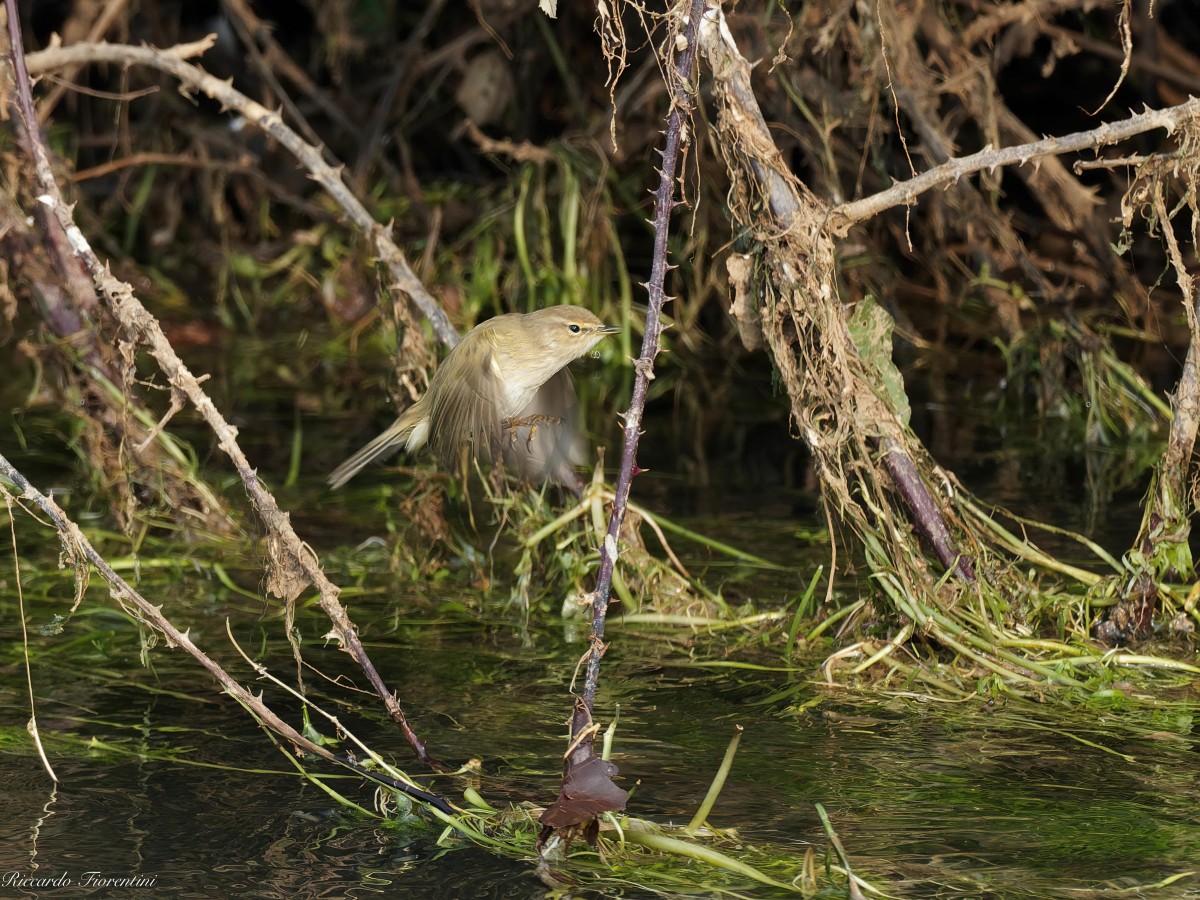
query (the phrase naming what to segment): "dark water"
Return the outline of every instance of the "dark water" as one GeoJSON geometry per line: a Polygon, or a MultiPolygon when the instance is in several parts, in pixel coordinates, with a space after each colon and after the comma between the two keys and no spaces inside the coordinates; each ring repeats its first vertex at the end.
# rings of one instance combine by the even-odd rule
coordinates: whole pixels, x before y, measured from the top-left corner
{"type": "MultiPolygon", "coordinates": [[[[900,690],[882,695],[823,687],[818,664],[836,646],[821,642],[789,667],[782,633],[695,635],[690,629],[628,625],[612,622],[598,714],[605,725],[620,713],[614,753],[634,816],[682,826],[700,802],[738,725],[745,730],[733,770],[709,822],[730,832],[718,846],[787,880],[798,874],[810,847],[823,874],[827,840],[814,804],[824,805],[857,873],[891,896],[999,897],[1200,896],[1200,820],[1195,689],[1186,679],[1165,675],[1137,686],[1139,702],[943,702],[900,690]]],[[[57,568],[57,547],[24,518],[18,530],[38,721],[59,785],[49,782],[24,727],[29,717],[9,540],[0,544],[0,897],[542,897],[547,893],[531,862],[472,846],[423,815],[383,821],[344,808],[298,772],[251,718],[181,654],[159,645],[140,666],[142,634],[97,585],[61,633],[39,634],[74,600],[70,574],[57,568]]],[[[491,593],[472,585],[471,565],[448,567],[445,580],[417,590],[403,563],[395,565],[381,507],[331,499],[312,482],[281,498],[337,583],[359,587],[343,597],[377,667],[436,756],[455,764],[479,758],[483,770],[471,782],[493,806],[545,805],[557,796],[573,672],[587,645],[559,617],[557,596],[525,616],[508,608],[505,563],[488,569],[491,593]],[[384,540],[348,550],[370,535],[384,540]]],[[[1136,534],[1144,471],[1125,454],[1084,453],[1040,435],[990,434],[980,411],[953,421],[954,441],[929,424],[928,440],[983,499],[1093,535],[1118,554],[1136,534]]],[[[827,557],[820,506],[791,480],[736,492],[689,488],[660,469],[637,484],[638,500],[673,508],[687,525],[791,567],[763,572],[730,562],[680,538],[673,543],[690,567],[733,603],[787,609],[827,557]]],[[[278,608],[223,587],[210,564],[218,560],[250,595],[262,594],[260,553],[252,535],[231,549],[143,548],[143,590],[211,653],[293,724],[301,723],[299,702],[257,677],[227,644],[225,619],[244,648],[289,684],[295,675],[278,608]]],[[[426,776],[369,696],[333,686],[332,679],[363,683],[344,655],[322,640],[329,626],[311,604],[298,613],[311,696],[375,749],[415,776],[426,776]]],[[[577,844],[575,896],[777,896],[783,891],[693,865],[655,879],[615,858],[603,863],[577,844]]],[[[371,809],[373,786],[313,763],[347,799],[371,809]]],[[[463,782],[440,776],[424,783],[459,803],[463,782]]],[[[1084,553],[1063,537],[1045,536],[1041,545],[1074,560],[1084,553]]],[[[62,500],[79,515],[90,505],[82,495],[62,500]]],[[[863,588],[843,575],[838,586],[852,598],[863,588]]],[[[278,441],[274,468],[286,467],[286,441],[278,441]]],[[[65,470],[49,465],[44,484],[65,470]]],[[[129,552],[114,540],[110,556],[129,552]]]]}
{"type": "MultiPolygon", "coordinates": [[[[862,697],[813,685],[814,659],[786,673],[777,640],[757,649],[677,631],[646,631],[617,623],[607,657],[601,715],[608,722],[620,706],[615,758],[625,787],[636,786],[629,812],[662,823],[685,824],[703,796],[737,724],[746,728],[735,766],[709,823],[736,830],[738,844],[799,865],[810,845],[823,855],[827,843],[813,803],[824,804],[857,872],[888,893],[912,896],[1075,896],[1156,883],[1200,865],[1200,797],[1196,732],[1187,703],[1150,703],[1128,710],[1030,704],[940,703],[908,696],[862,697]],[[740,660],[763,668],[727,668],[740,660]]],[[[43,654],[33,666],[39,720],[60,785],[50,785],[23,730],[28,711],[13,633],[16,606],[5,592],[0,769],[4,809],[0,817],[0,896],[343,897],[535,897],[545,893],[530,864],[466,845],[423,816],[389,825],[343,809],[296,772],[235,703],[217,693],[182,654],[158,648],[151,671],[127,665],[138,653],[137,628],[116,614],[81,615],[55,638],[32,636],[43,654]],[[20,887],[20,879],[66,876],[72,887],[20,887]],[[87,878],[134,879],[119,887],[88,887],[87,878]]],[[[397,579],[378,580],[389,589],[348,600],[372,656],[434,752],[447,761],[482,760],[478,789],[494,805],[552,801],[557,792],[571,673],[584,647],[551,621],[533,621],[528,629],[464,612],[445,615],[397,579]]],[[[179,615],[243,682],[254,677],[225,647],[224,621],[286,681],[291,672],[277,614],[217,589],[208,602],[179,615]]],[[[373,747],[420,775],[402,742],[369,702],[338,690],[309,671],[311,693],[373,747]]],[[[353,675],[343,654],[321,643],[322,617],[309,608],[298,619],[307,661],[326,676],[353,675]]],[[[336,778],[331,786],[370,808],[373,788],[356,778],[336,778]]],[[[279,689],[260,683],[270,705],[295,722],[298,708],[279,689]]],[[[781,892],[736,879],[717,881],[745,896],[774,896],[781,892]]],[[[645,888],[608,886],[580,896],[652,896],[645,888]]],[[[1190,875],[1152,896],[1183,896],[1200,883],[1190,875]]],[[[441,777],[429,785],[457,801],[457,781],[441,777]]],[[[468,591],[457,598],[473,610],[480,599],[468,591]]],[[[29,620],[38,625],[48,614],[43,605],[29,620]]]]}

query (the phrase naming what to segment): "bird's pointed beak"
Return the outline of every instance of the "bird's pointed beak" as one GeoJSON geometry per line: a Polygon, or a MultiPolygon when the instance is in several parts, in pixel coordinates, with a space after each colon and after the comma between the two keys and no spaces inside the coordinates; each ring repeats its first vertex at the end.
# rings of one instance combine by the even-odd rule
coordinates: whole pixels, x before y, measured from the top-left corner
{"type": "Polygon", "coordinates": [[[596,332],[603,335],[620,333],[622,329],[620,326],[608,325],[602,325],[597,328],[596,332]]]}

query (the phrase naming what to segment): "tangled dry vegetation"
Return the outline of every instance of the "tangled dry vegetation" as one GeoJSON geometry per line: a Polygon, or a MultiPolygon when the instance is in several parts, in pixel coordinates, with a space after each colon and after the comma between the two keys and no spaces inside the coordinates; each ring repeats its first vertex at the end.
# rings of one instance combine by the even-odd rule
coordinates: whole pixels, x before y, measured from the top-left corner
{"type": "MultiPolygon", "coordinates": [[[[813,455],[828,506],[865,557],[888,598],[912,627],[971,662],[977,672],[1005,681],[1078,683],[1071,672],[1088,657],[1088,626],[1095,606],[1116,602],[1093,633],[1110,646],[1145,640],[1158,614],[1184,639],[1195,630],[1196,612],[1188,594],[1193,570],[1187,540],[1194,499],[1188,488],[1197,426],[1190,411],[1197,401],[1195,289],[1175,229],[1195,232],[1195,101],[1086,131],[1038,140],[1013,116],[970,42],[989,31],[970,27],[958,39],[928,6],[901,13],[890,5],[859,25],[878,39],[868,41],[850,19],[838,33],[861,81],[894,101],[890,113],[912,177],[872,196],[839,204],[815,195],[783,160],[756,98],[749,66],[720,16],[701,28],[702,47],[713,71],[719,144],[730,174],[732,219],[754,244],[732,272],[739,296],[759,299],[739,304],[743,329],[766,341],[792,402],[792,417],[813,455]],[[1099,300],[1069,269],[1064,277],[1034,257],[992,174],[1003,166],[1037,199],[1038,227],[1070,230],[1079,265],[1108,276],[1092,289],[1113,294],[1130,324],[1144,330],[1159,311],[1125,259],[1112,232],[1118,225],[1127,239],[1142,228],[1162,235],[1190,328],[1187,358],[1175,395],[1169,437],[1149,494],[1142,530],[1121,563],[1101,553],[1114,571],[1105,579],[1053,560],[1005,528],[927,455],[907,423],[908,403],[886,349],[892,328],[868,303],[875,290],[860,291],[852,318],[835,238],[899,205],[920,201],[923,216],[905,223],[903,238],[914,253],[917,233],[929,242],[920,257],[944,279],[947,245],[965,244],[975,259],[957,255],[952,264],[980,272],[1017,272],[1023,293],[988,292],[1001,341],[1022,340],[1020,298],[1062,312],[1070,357],[1116,360],[1107,336],[1084,325],[1079,310],[1099,300]],[[1099,202],[1056,157],[1068,151],[1101,157],[1092,167],[1127,170],[1130,182],[1120,199],[1121,217],[1099,229],[1099,202]],[[1155,129],[1171,133],[1170,143],[1154,154],[1106,157],[1111,147],[1155,129]],[[1091,589],[1075,597],[1012,566],[1014,556],[1091,589]],[[1057,639],[1037,631],[1041,622],[1026,599],[1053,594],[1061,626],[1057,639]],[[955,145],[971,131],[993,142],[969,155],[955,145]],[[931,166],[918,177],[913,166],[916,146],[931,166]],[[952,220],[966,225],[960,235],[949,232],[952,220]]],[[[1104,440],[1106,429],[1153,419],[1152,390],[1124,366],[1079,367],[1101,383],[1083,387],[1097,402],[1088,439],[1104,440]]],[[[864,642],[862,653],[906,678],[930,675],[894,658],[897,640],[881,647],[864,642]]],[[[836,135],[845,125],[830,118],[816,129],[836,135]]]]}
{"type": "MultiPolygon", "coordinates": [[[[787,395],[774,415],[803,442],[835,541],[824,612],[847,636],[822,669],[828,682],[910,687],[951,696],[1106,686],[1121,665],[1200,673],[1191,636],[1199,619],[1188,539],[1196,504],[1194,450],[1200,419],[1200,327],[1196,284],[1198,101],[1182,97],[1200,78],[1200,62],[1185,49],[1197,26],[1172,2],[1149,8],[1099,2],[811,3],[791,13],[773,5],[567,8],[557,21],[506,0],[399,10],[392,4],[319,3],[306,18],[269,28],[266,9],[228,0],[215,6],[44,5],[10,25],[4,96],[11,112],[0,247],[6,278],[2,310],[29,368],[46,367],[55,401],[78,417],[83,456],[128,534],[167,518],[207,533],[236,529],[238,516],[173,434],[180,422],[202,423],[241,483],[266,537],[266,590],[284,605],[289,638],[296,601],[310,590],[422,763],[439,768],[372,666],[334,584],[266,485],[284,469],[230,389],[219,395],[182,357],[228,346],[237,331],[322,333],[328,342],[281,380],[313,408],[344,405],[358,425],[372,416],[359,363],[400,347],[390,382],[405,401],[421,393],[436,347],[488,313],[575,301],[633,326],[634,282],[648,278],[645,350],[630,376],[615,356],[609,370],[633,381],[622,472],[612,493],[600,483],[557,524],[587,523],[555,547],[600,546],[600,588],[583,596],[597,617],[561,795],[542,820],[547,830],[595,839],[598,814],[622,808],[626,797],[592,749],[591,699],[600,662],[607,588],[695,604],[684,566],[659,564],[621,531],[641,425],[657,414],[675,416],[676,447],[698,483],[717,478],[718,435],[739,429],[734,371],[753,368],[787,395]],[[950,378],[975,365],[1009,379],[1033,416],[1072,416],[1081,445],[1117,445],[1164,429],[1140,528],[1120,558],[1079,535],[1097,564],[1086,568],[1041,551],[1031,537],[1043,526],[976,500],[916,435],[905,374],[937,366],[950,378]],[[1184,357],[1168,404],[1133,363],[1164,347],[1184,357]],[[672,294],[669,362],[656,365],[663,293],[672,294]],[[868,597],[837,590],[847,564],[870,574],[868,597]],[[672,242],[666,225],[680,198],[688,207],[672,242]],[[660,172],[646,167],[668,121],[660,172]],[[657,182],[653,225],[641,191],[657,182]],[[244,451],[256,439],[266,463],[244,451]]],[[[414,797],[473,840],[490,841],[456,808],[377,759],[374,773],[310,741],[224,671],[109,565],[57,505],[0,455],[7,504],[35,503],[49,516],[82,580],[93,565],[125,608],[195,657],[224,689],[288,742],[414,797]]],[[[441,537],[440,492],[424,481],[412,519],[441,537]]],[[[550,533],[525,521],[514,596],[527,590],[533,549],[550,533]]],[[[313,457],[322,475],[347,447],[313,457]]]]}
{"type": "MultiPolygon", "coordinates": [[[[267,491],[229,422],[180,360],[177,347],[221,346],[234,329],[320,328],[333,333],[340,351],[310,363],[312,405],[345,404],[363,422],[378,403],[353,388],[362,372],[339,363],[384,315],[400,348],[395,393],[409,399],[422,389],[433,341],[452,345],[461,326],[492,312],[568,301],[601,307],[631,323],[632,282],[651,269],[642,190],[654,180],[643,162],[660,139],[667,63],[695,40],[702,61],[689,89],[701,103],[684,134],[680,194],[690,206],[672,258],[689,262],[671,275],[671,358],[649,389],[650,411],[672,409],[676,447],[699,482],[712,477],[721,434],[738,430],[732,372],[769,363],[790,403],[773,414],[804,443],[836,537],[834,566],[863,563],[879,589],[855,620],[887,622],[890,640],[853,644],[854,671],[948,685],[924,661],[927,647],[962,662],[950,688],[962,693],[982,678],[1011,687],[1067,683],[1104,658],[1106,645],[1170,638],[1161,663],[1188,668],[1197,613],[1191,593],[1192,456],[1200,407],[1195,301],[1195,101],[1183,99],[1200,77],[1186,37],[1197,27],[1174,2],[1136,12],[1115,3],[813,3],[791,13],[773,6],[710,7],[699,22],[629,3],[592,12],[563,7],[556,22],[511,2],[479,2],[470,14],[439,1],[415,11],[336,2],[270,28],[269,9],[232,1],[211,8],[41,7],[23,23],[39,88],[36,119],[48,129],[53,158],[18,138],[8,149],[3,252],[11,285],[3,307],[26,357],[49,367],[62,407],[82,411],[85,455],[126,530],[149,508],[210,531],[231,527],[231,513],[170,435],[176,418],[194,409],[232,460],[274,542],[270,589],[287,601],[314,584],[337,622],[336,592],[267,491]],[[987,366],[1022,387],[1033,415],[1074,414],[1081,444],[1115,444],[1162,427],[1168,431],[1140,528],[1121,559],[1097,552],[1104,578],[1039,551],[1017,518],[1000,516],[969,495],[914,435],[904,381],[890,353],[896,327],[913,366],[987,366]],[[1186,357],[1169,407],[1131,363],[1164,344],[1186,357]]],[[[829,609],[842,602],[831,578],[829,609]]]]}

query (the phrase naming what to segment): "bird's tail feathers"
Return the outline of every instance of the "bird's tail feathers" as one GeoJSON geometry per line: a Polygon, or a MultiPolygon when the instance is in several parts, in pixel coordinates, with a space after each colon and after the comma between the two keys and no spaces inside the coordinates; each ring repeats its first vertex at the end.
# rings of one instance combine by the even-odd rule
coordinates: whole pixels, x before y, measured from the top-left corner
{"type": "MultiPolygon", "coordinates": [[[[331,473],[327,480],[332,489],[338,489],[361,471],[364,467],[389,455],[402,447],[414,443],[409,439],[420,423],[419,416],[410,415],[411,408],[386,430],[348,458],[331,473]]],[[[417,449],[411,445],[408,449],[417,449]]]]}

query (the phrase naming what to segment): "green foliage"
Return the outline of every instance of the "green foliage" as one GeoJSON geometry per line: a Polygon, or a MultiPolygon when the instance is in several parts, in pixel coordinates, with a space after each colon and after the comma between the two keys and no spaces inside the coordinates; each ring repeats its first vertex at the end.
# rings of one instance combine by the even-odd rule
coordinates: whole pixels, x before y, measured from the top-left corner
{"type": "Polygon", "coordinates": [[[902,375],[892,360],[893,353],[892,338],[895,323],[890,315],[878,305],[872,297],[867,296],[857,304],[850,318],[849,327],[852,339],[866,368],[869,377],[879,394],[896,414],[900,422],[907,426],[912,415],[902,375]]]}

